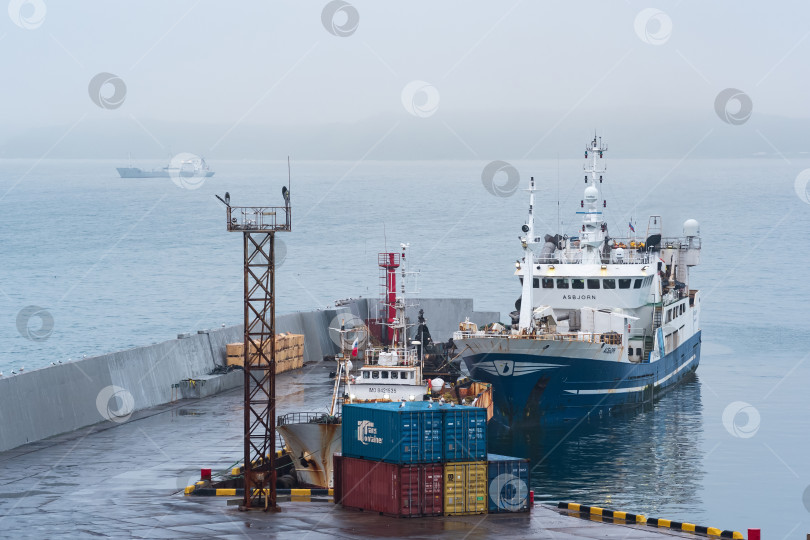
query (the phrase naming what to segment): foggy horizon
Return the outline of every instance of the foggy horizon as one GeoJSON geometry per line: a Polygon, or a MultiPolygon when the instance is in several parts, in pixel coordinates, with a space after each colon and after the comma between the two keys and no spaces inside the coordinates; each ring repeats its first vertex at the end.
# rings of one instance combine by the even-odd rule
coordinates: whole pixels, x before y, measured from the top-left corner
{"type": "Polygon", "coordinates": [[[153,159],[184,151],[216,159],[409,159],[504,159],[575,158],[595,129],[611,146],[613,158],[797,157],[805,154],[810,115],[803,91],[806,77],[801,60],[810,45],[801,22],[810,7],[796,2],[774,9],[721,2],[704,5],[653,6],[647,2],[585,5],[518,2],[510,6],[458,2],[379,5],[374,3],[285,2],[234,7],[204,1],[107,5],[96,1],[68,5],[27,1],[0,24],[0,48],[9,83],[4,86],[0,158],[74,158],[153,159]]]}

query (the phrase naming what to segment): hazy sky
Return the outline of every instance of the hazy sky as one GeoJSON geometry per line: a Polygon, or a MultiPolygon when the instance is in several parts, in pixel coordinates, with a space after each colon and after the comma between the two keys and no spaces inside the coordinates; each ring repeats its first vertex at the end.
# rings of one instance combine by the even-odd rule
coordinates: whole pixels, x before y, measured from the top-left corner
{"type": "MultiPolygon", "coordinates": [[[[325,1],[87,1],[11,0],[7,16],[0,16],[0,65],[4,71],[0,95],[0,156],[113,157],[134,153],[160,157],[170,151],[190,151],[216,157],[279,157],[290,153],[309,158],[410,157],[447,158],[548,157],[560,152],[574,158],[588,133],[596,127],[624,150],[621,155],[681,155],[698,146],[697,154],[794,154],[804,150],[810,110],[807,95],[810,5],[805,2],[743,4],[739,2],[602,2],[366,1],[336,4],[325,1]],[[737,125],[723,121],[715,111],[715,98],[726,88],[737,88],[750,98],[751,116],[737,125]],[[92,101],[87,86],[98,73],[110,73],[124,81],[125,92],[114,95],[112,84],[101,85],[101,95],[116,100],[105,109],[92,101]],[[323,13],[335,9],[333,33],[326,28],[323,13]]],[[[744,103],[731,101],[728,109],[733,116],[744,103]]]]}

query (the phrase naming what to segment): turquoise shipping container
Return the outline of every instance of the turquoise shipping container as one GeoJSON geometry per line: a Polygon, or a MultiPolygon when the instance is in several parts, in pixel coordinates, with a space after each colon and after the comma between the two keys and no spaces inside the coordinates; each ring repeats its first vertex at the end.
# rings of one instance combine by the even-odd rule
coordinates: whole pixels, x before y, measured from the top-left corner
{"type": "Polygon", "coordinates": [[[426,402],[403,402],[401,403],[378,403],[344,404],[342,415],[342,452],[344,456],[382,461],[399,464],[442,462],[443,452],[443,411],[438,403],[426,402]]]}
{"type": "Polygon", "coordinates": [[[448,462],[453,461],[465,462],[472,461],[482,461],[486,459],[487,453],[487,418],[486,409],[477,407],[461,406],[455,406],[444,404],[440,409],[443,414],[443,426],[444,438],[443,459],[448,462]]]}

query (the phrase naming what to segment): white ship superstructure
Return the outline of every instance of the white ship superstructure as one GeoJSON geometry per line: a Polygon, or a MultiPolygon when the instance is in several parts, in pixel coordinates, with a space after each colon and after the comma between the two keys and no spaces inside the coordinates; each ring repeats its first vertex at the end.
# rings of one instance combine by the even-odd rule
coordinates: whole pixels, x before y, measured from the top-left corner
{"type": "Polygon", "coordinates": [[[379,259],[385,263],[380,264],[381,268],[387,268],[386,274],[387,292],[383,296],[383,306],[390,315],[385,321],[388,339],[385,345],[378,347],[369,347],[364,351],[363,362],[359,370],[348,378],[345,391],[348,396],[348,402],[387,400],[399,401],[403,399],[412,400],[421,399],[427,391],[427,385],[423,377],[423,350],[414,343],[408,343],[408,325],[406,317],[405,288],[407,272],[405,268],[406,252],[408,244],[402,244],[401,257],[394,253],[381,253],[379,259]],[[396,295],[396,282],[389,274],[397,268],[401,269],[401,292],[396,295]]]}

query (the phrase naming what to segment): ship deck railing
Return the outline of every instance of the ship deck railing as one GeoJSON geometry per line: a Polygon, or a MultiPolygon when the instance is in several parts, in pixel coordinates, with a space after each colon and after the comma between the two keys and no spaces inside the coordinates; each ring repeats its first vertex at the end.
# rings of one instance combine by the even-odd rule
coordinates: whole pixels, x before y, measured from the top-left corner
{"type": "Polygon", "coordinates": [[[384,351],[381,349],[371,349],[366,352],[364,366],[385,367],[410,367],[418,365],[419,361],[416,351],[410,350],[397,349],[389,351],[384,351]],[[396,365],[379,365],[379,354],[385,352],[396,355],[396,365]]]}
{"type": "Polygon", "coordinates": [[[279,207],[245,207],[227,206],[227,231],[261,232],[291,231],[291,206],[279,207]]]}
{"type": "MultiPolygon", "coordinates": [[[[657,252],[664,249],[678,249],[701,250],[701,237],[695,237],[663,237],[652,252],[648,251],[642,240],[638,238],[612,238],[614,245],[610,251],[609,261],[604,264],[651,264],[658,260],[657,252]],[[624,257],[620,260],[615,257],[615,249],[619,247],[625,249],[624,257]]],[[[574,245],[565,250],[557,250],[553,256],[536,257],[536,261],[541,264],[582,264],[579,245],[574,245]]]]}
{"type": "MultiPolygon", "coordinates": [[[[680,236],[666,237],[661,238],[660,242],[656,248],[657,250],[664,249],[701,249],[701,242],[699,236],[691,237],[680,236]]],[[[646,246],[638,246],[644,243],[644,239],[636,237],[634,238],[628,237],[611,237],[615,244],[624,244],[624,249],[638,249],[645,250],[646,246]],[[631,243],[636,246],[631,248],[631,243]]]]}
{"type": "MultiPolygon", "coordinates": [[[[293,412],[277,417],[277,426],[281,426],[293,424],[324,423],[340,423],[338,422],[328,422],[324,421],[330,416],[326,413],[322,412],[293,412]]],[[[332,418],[337,418],[340,416],[338,415],[332,418]]]]}
{"type": "Polygon", "coordinates": [[[615,332],[601,333],[551,333],[529,334],[515,334],[499,332],[475,331],[455,331],[453,338],[454,340],[468,338],[500,338],[504,337],[512,339],[521,339],[545,341],[583,342],[596,343],[603,343],[615,345],[621,345],[621,335],[615,332]]]}
{"type": "MultiPolygon", "coordinates": [[[[627,248],[631,252],[629,255],[626,251],[624,257],[619,259],[612,255],[610,262],[604,264],[625,264],[630,265],[649,264],[653,258],[648,253],[640,254],[634,254],[632,248],[627,248]]],[[[535,261],[539,264],[582,264],[581,253],[577,252],[568,257],[535,257],[535,261]]]]}

